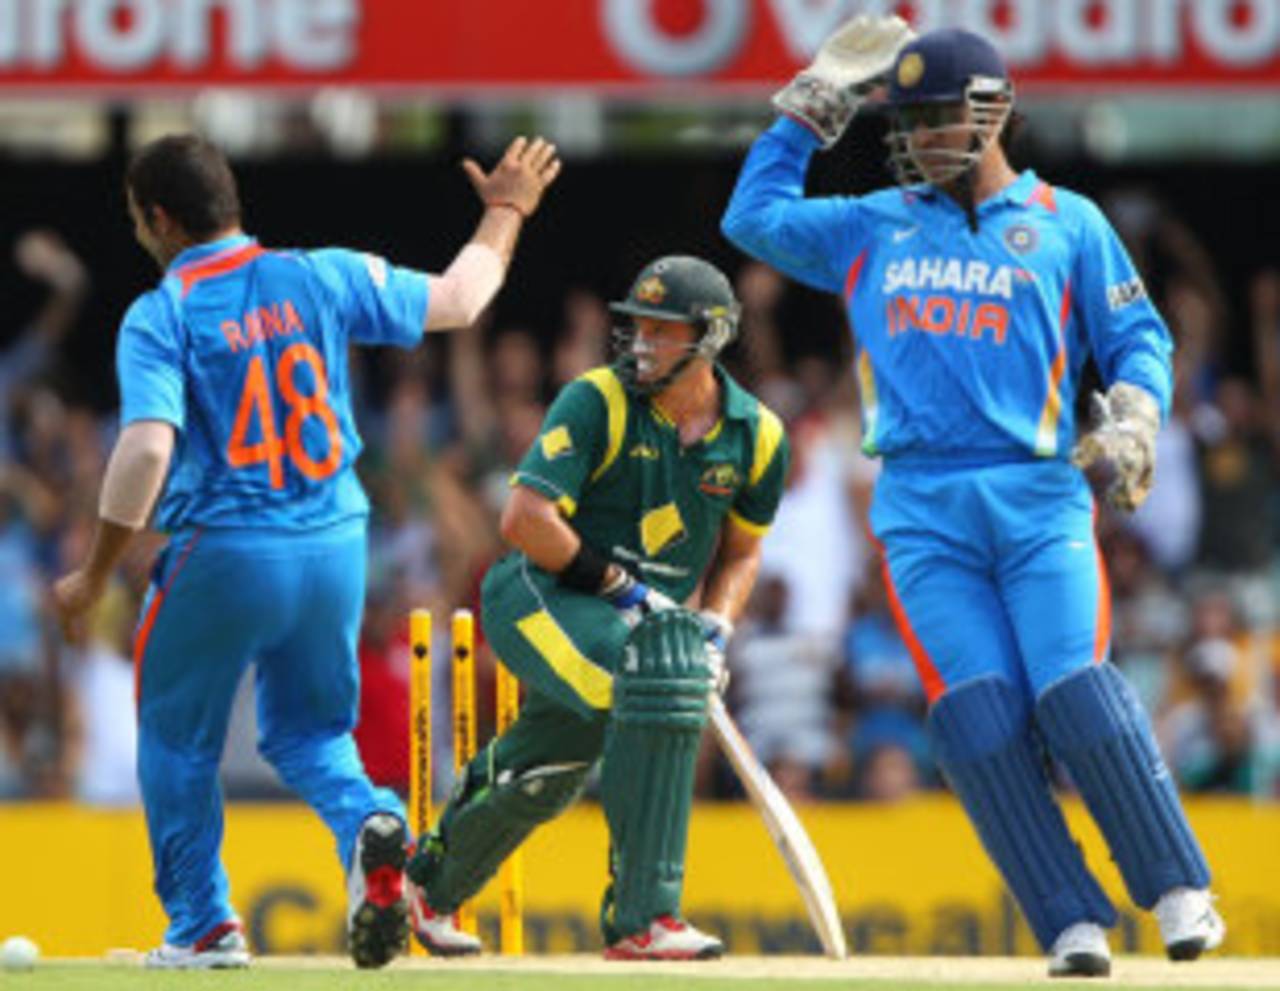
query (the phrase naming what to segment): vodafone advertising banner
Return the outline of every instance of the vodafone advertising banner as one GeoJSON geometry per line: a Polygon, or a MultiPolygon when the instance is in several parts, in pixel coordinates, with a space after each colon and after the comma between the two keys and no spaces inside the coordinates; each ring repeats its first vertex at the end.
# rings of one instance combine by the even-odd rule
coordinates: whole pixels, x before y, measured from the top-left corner
{"type": "Polygon", "coordinates": [[[1280,83],[1280,0],[696,0],[0,0],[0,91],[117,92],[222,85],[296,87],[350,83],[386,89],[456,91],[581,87],[620,93],[669,89],[676,93],[707,95],[771,87],[802,65],[827,33],[852,13],[899,11],[921,29],[960,25],[986,33],[1002,46],[1024,88],[1043,92],[1067,88],[1275,86],[1280,83]]]}

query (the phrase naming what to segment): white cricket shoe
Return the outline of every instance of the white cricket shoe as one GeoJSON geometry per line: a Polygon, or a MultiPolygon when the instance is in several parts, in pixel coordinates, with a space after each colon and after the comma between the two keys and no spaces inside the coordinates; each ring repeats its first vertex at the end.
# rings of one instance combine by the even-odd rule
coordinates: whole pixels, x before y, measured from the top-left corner
{"type": "Polygon", "coordinates": [[[725,950],[721,941],[672,916],[665,915],[654,919],[646,930],[617,940],[605,949],[604,958],[611,960],[707,960],[720,958],[725,950]]]}
{"type": "Polygon", "coordinates": [[[1225,921],[1213,906],[1214,897],[1208,890],[1179,887],[1166,892],[1156,903],[1154,911],[1168,957],[1175,961],[1191,961],[1199,957],[1204,951],[1216,949],[1222,944],[1226,933],[1225,921]]]}
{"type": "Polygon", "coordinates": [[[422,888],[412,882],[407,881],[410,903],[410,922],[413,934],[418,943],[432,956],[449,957],[476,955],[483,951],[483,944],[479,938],[458,928],[455,915],[441,914],[432,909],[422,888]]]}
{"type": "Polygon", "coordinates": [[[404,890],[404,868],[407,857],[408,832],[402,820],[394,814],[382,812],[370,815],[364,822],[358,835],[348,879],[348,948],[358,968],[375,968],[383,966],[408,947],[408,902],[404,890]]]}
{"type": "Polygon", "coordinates": [[[237,969],[249,967],[250,956],[239,919],[232,919],[218,925],[194,944],[182,946],[165,943],[158,948],[148,952],[144,960],[144,966],[151,969],[196,970],[211,969],[237,969]]]}
{"type": "Polygon", "coordinates": [[[1111,967],[1111,955],[1105,931],[1100,925],[1092,922],[1078,922],[1062,931],[1055,940],[1051,949],[1048,972],[1050,977],[1104,977],[1109,975],[1111,967]]]}

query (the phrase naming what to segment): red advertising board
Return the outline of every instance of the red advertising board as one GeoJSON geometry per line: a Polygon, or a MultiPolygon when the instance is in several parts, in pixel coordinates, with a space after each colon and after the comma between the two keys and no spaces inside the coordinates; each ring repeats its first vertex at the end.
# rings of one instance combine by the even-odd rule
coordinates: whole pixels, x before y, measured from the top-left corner
{"type": "Polygon", "coordinates": [[[959,24],[988,34],[1000,43],[1024,89],[1280,86],[1280,0],[708,0],[0,0],[0,90],[105,92],[218,85],[307,87],[350,83],[380,88],[438,91],[586,88],[607,92],[650,92],[658,88],[698,96],[771,86],[801,66],[826,34],[852,13],[898,11],[922,29],[959,24]]]}

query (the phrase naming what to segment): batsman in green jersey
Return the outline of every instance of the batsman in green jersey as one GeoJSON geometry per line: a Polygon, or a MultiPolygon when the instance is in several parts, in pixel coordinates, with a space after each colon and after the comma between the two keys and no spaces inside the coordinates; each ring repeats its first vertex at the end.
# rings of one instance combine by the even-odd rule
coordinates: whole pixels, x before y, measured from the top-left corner
{"type": "Polygon", "coordinates": [[[451,914],[485,885],[503,861],[538,825],[556,816],[580,795],[592,766],[601,760],[601,796],[611,837],[611,882],[601,905],[607,957],[622,959],[703,959],[721,955],[722,943],[681,920],[680,908],[695,763],[710,693],[723,685],[725,643],[758,575],[762,540],[781,498],[790,452],[781,421],[715,363],[718,354],[736,336],[739,310],[729,282],[715,267],[697,258],[671,255],[646,266],[615,313],[625,318],[616,364],[591,371],[563,388],[513,478],[513,490],[502,519],[502,534],[516,550],[491,567],[481,592],[484,630],[497,655],[525,684],[527,697],[518,721],[470,762],[432,835],[421,839],[409,867],[414,932],[428,951],[442,955],[479,952],[479,941],[455,927],[451,914]]]}

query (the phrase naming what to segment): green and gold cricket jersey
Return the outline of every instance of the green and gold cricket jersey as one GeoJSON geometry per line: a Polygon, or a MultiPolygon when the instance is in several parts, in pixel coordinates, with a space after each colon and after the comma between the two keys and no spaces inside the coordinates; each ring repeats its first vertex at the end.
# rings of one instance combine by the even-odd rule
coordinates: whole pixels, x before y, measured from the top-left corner
{"type": "MultiPolygon", "coordinates": [[[[525,703],[516,722],[470,763],[437,828],[442,855],[416,857],[414,878],[431,886],[433,907],[447,913],[474,894],[527,833],[575,800],[593,763],[603,757],[602,796],[611,831],[614,885],[608,925],[631,933],[648,917],[678,913],[694,756],[701,727],[700,707],[708,689],[698,628],[677,655],[669,652],[667,626],[636,647],[645,656],[630,674],[620,673],[634,633],[618,610],[602,597],[569,587],[516,551],[489,568],[480,591],[483,627],[489,646],[526,687],[525,703]],[[617,678],[630,679],[630,688],[614,695],[617,678]]],[[[603,367],[584,374],[561,391],[512,481],[553,500],[588,544],[678,601],[687,600],[705,572],[726,522],[761,534],[772,521],[782,494],[790,450],[780,420],[717,367],[722,415],[705,439],[682,446],[676,427],[647,400],[627,393],[613,369],[603,367]]]]}
{"type": "Polygon", "coordinates": [[[687,599],[707,567],[725,518],[753,532],[764,533],[773,520],[783,490],[789,459],[789,446],[780,419],[717,366],[715,373],[722,390],[722,417],[706,437],[690,445],[681,445],[676,426],[646,399],[628,393],[613,369],[604,366],[586,373],[564,388],[550,407],[539,436],[518,467],[513,480],[554,500],[586,543],[678,601],[687,599]]]}

